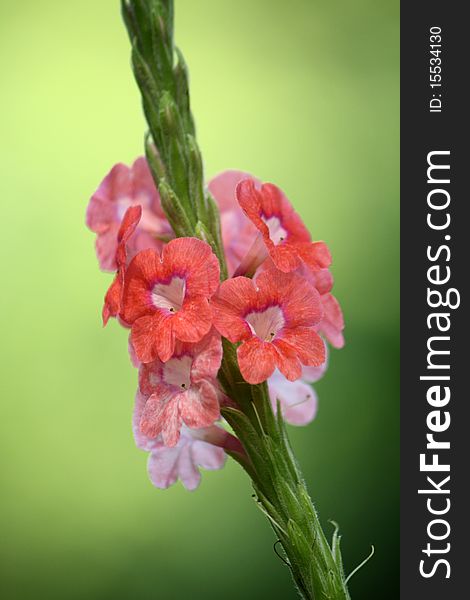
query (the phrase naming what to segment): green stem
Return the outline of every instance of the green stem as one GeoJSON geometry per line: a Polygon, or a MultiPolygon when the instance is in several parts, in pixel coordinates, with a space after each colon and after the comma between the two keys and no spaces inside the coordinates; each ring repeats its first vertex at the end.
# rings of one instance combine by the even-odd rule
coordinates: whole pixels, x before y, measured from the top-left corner
{"type": "MultiPolygon", "coordinates": [[[[239,403],[240,410],[229,408],[223,409],[223,414],[241,441],[251,462],[249,475],[252,479],[258,505],[267,518],[283,548],[286,561],[299,592],[304,599],[350,600],[344,575],[337,531],[334,532],[331,548],[328,543],[291,447],[279,406],[276,417],[272,409],[266,384],[240,389],[231,386],[226,392],[239,403]]],[[[242,379],[234,358],[234,348],[228,349],[226,343],[222,371],[230,374],[229,379],[235,384],[242,379]]]]}

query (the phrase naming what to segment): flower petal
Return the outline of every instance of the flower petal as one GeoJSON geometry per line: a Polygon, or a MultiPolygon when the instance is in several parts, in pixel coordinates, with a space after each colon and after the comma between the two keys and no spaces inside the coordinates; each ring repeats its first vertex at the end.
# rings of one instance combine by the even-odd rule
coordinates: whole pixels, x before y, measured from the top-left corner
{"type": "Polygon", "coordinates": [[[243,377],[248,383],[253,384],[261,383],[271,376],[274,371],[278,357],[278,353],[272,344],[268,342],[262,342],[256,337],[252,337],[251,339],[242,343],[237,350],[238,361],[241,373],[243,377]]]}
{"type": "Polygon", "coordinates": [[[108,227],[108,228],[96,238],[95,247],[100,269],[107,272],[115,272],[117,267],[116,260],[116,253],[118,245],[117,240],[117,234],[119,229],[119,225],[117,222],[108,227]]]}
{"type": "Polygon", "coordinates": [[[245,277],[237,277],[224,281],[221,285],[216,295],[212,298],[211,303],[213,310],[213,319],[214,325],[219,332],[233,343],[251,337],[251,331],[248,325],[242,317],[251,307],[256,309],[258,300],[254,285],[252,280],[245,277]]]}
{"type": "Polygon", "coordinates": [[[244,180],[252,180],[257,187],[261,186],[260,182],[249,174],[245,172],[234,170],[226,170],[211,179],[208,184],[208,189],[211,194],[217,203],[219,207],[220,212],[223,213],[228,211],[239,210],[239,206],[236,195],[236,189],[238,184],[244,180]]]}
{"type": "Polygon", "coordinates": [[[152,302],[151,292],[154,282],[161,276],[162,270],[162,264],[158,252],[153,249],[148,249],[138,253],[132,260],[127,268],[123,292],[123,317],[126,322],[131,324],[140,317],[154,313],[156,308],[152,302]]]}
{"type": "Polygon", "coordinates": [[[217,392],[214,386],[207,381],[203,380],[196,386],[192,385],[190,389],[180,394],[179,399],[180,414],[184,422],[188,427],[196,429],[207,427],[211,425],[220,418],[220,411],[217,392]]]}
{"type": "Polygon", "coordinates": [[[268,381],[269,391],[273,409],[277,410],[277,400],[279,400],[283,417],[287,422],[293,425],[305,425],[311,422],[316,415],[318,405],[318,401],[316,393],[311,386],[300,380],[293,382],[288,381],[277,371],[268,381]]]}
{"type": "Polygon", "coordinates": [[[176,447],[162,447],[154,451],[149,456],[147,469],[148,469],[149,478],[155,487],[162,489],[166,489],[175,483],[178,478],[178,469],[177,465],[180,454],[180,449],[176,447]]]}
{"type": "Polygon", "coordinates": [[[256,278],[255,282],[259,290],[260,303],[267,304],[275,300],[281,307],[288,327],[305,326],[312,326],[320,322],[323,314],[320,297],[317,291],[306,279],[295,273],[283,273],[276,269],[267,269],[256,278]]]}
{"type": "Polygon", "coordinates": [[[336,298],[331,294],[325,294],[321,299],[324,311],[324,317],[319,326],[320,331],[324,334],[333,347],[338,348],[342,348],[344,345],[344,337],[342,332],[344,328],[344,320],[341,308],[336,298]]]}
{"type": "Polygon", "coordinates": [[[181,448],[177,466],[179,478],[188,491],[194,491],[200,485],[201,476],[196,462],[193,458],[191,450],[193,443],[192,441],[188,440],[182,448],[181,448]]]}
{"type": "Polygon", "coordinates": [[[272,260],[277,268],[284,273],[288,273],[297,269],[300,267],[302,263],[296,248],[287,244],[276,246],[271,248],[269,253],[272,260]]]}
{"type": "Polygon", "coordinates": [[[208,470],[216,470],[223,467],[226,459],[226,455],[223,449],[201,440],[195,440],[191,446],[192,459],[194,463],[208,470]]]}
{"type": "Polygon", "coordinates": [[[287,343],[294,349],[302,363],[307,366],[320,366],[325,362],[326,358],[325,344],[320,336],[312,329],[304,327],[296,327],[298,328],[284,330],[282,338],[287,343]]]}
{"type": "Polygon", "coordinates": [[[294,381],[300,378],[302,374],[302,370],[301,365],[297,357],[297,353],[292,346],[286,343],[281,339],[276,339],[272,342],[278,351],[276,362],[276,366],[289,381],[294,381]]]}
{"type": "Polygon", "coordinates": [[[172,328],[172,317],[155,313],[153,315],[141,317],[133,323],[131,334],[131,341],[133,345],[138,359],[145,363],[155,360],[158,356],[162,362],[166,362],[173,355],[175,347],[175,339],[172,328]]]}
{"type": "Polygon", "coordinates": [[[212,326],[212,310],[207,299],[202,297],[186,300],[183,304],[182,309],[172,316],[172,325],[174,334],[176,338],[184,342],[189,342],[193,343],[197,342],[207,334],[212,326]]]}
{"type": "Polygon", "coordinates": [[[158,447],[159,443],[157,439],[149,437],[143,433],[142,433],[140,425],[142,416],[148,397],[139,390],[137,390],[135,399],[132,423],[132,429],[136,446],[140,449],[148,451],[158,447]]]}
{"type": "Polygon", "coordinates": [[[140,429],[143,434],[153,439],[161,433],[163,442],[167,446],[172,447],[176,445],[180,437],[180,431],[182,423],[179,407],[179,394],[171,394],[166,385],[159,385],[147,401],[143,410],[140,425],[140,429]]]}
{"type": "Polygon", "coordinates": [[[209,298],[214,294],[219,285],[220,273],[220,269],[218,260],[208,243],[198,239],[186,237],[187,238],[178,238],[169,242],[165,247],[162,254],[162,258],[166,272],[171,275],[184,277],[186,282],[186,297],[192,297],[202,296],[209,298]]]}
{"type": "Polygon", "coordinates": [[[220,367],[223,353],[220,335],[213,328],[209,334],[194,347],[194,358],[191,369],[191,380],[197,383],[203,379],[215,378],[220,367]]]}
{"type": "Polygon", "coordinates": [[[102,311],[102,317],[103,325],[105,327],[110,317],[116,317],[120,311],[121,306],[122,286],[122,276],[118,273],[115,277],[106,294],[102,311]]]}

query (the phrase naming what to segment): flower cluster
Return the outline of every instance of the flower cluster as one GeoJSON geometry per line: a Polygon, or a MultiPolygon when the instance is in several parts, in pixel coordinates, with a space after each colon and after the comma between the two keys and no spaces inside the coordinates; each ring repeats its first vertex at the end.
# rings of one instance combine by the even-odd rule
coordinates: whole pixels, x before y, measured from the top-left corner
{"type": "Polygon", "coordinates": [[[87,213],[87,225],[96,235],[96,250],[101,269],[115,272],[115,277],[106,295],[103,310],[104,325],[113,316],[130,331],[129,346],[132,363],[139,369],[139,385],[135,402],[133,429],[137,446],[150,453],[148,465],[150,479],[157,487],[166,488],[179,478],[188,489],[196,488],[200,479],[198,467],[217,470],[223,466],[226,452],[244,453],[239,440],[225,429],[221,422],[221,407],[235,403],[226,394],[217,377],[223,356],[222,337],[236,345],[239,370],[245,382],[255,385],[266,381],[274,410],[279,406],[286,422],[304,426],[315,417],[317,406],[316,395],[310,384],[322,376],[326,368],[326,340],[339,349],[344,344],[342,311],[332,293],[333,279],[330,270],[331,256],[324,242],[312,242],[310,234],[282,191],[273,184],[264,184],[247,173],[227,171],[209,181],[208,190],[217,203],[220,213],[223,243],[229,278],[221,282],[219,261],[209,244],[194,237],[174,237],[161,205],[160,199],[145,158],[138,158],[130,168],[119,163],[111,170],[90,200],[87,213]]]}

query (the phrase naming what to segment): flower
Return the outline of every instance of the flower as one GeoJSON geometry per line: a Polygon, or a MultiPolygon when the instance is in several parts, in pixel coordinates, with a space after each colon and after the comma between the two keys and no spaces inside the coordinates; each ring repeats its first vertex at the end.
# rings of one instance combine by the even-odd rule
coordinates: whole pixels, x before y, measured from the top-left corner
{"type": "Polygon", "coordinates": [[[104,179],[91,198],[87,209],[86,222],[88,227],[97,234],[96,245],[97,256],[101,269],[107,271],[115,271],[117,266],[115,259],[117,247],[117,234],[121,220],[128,207],[140,204],[142,208],[142,218],[137,232],[129,246],[129,250],[131,257],[138,251],[150,247],[161,248],[162,242],[158,240],[158,235],[169,239],[172,235],[170,226],[161,208],[160,199],[145,158],[140,156],[130,168],[121,163],[115,165],[104,179]]]}
{"type": "Polygon", "coordinates": [[[252,247],[234,275],[253,274],[257,268],[269,255],[276,267],[280,270],[287,273],[295,270],[305,263],[313,271],[330,266],[331,256],[325,242],[312,242],[310,234],[299,216],[281,190],[273,184],[265,183],[258,189],[253,181],[249,179],[239,183],[236,190],[236,195],[239,203],[244,212],[259,231],[258,235],[252,247]]]}
{"type": "Polygon", "coordinates": [[[209,470],[217,470],[224,466],[226,457],[224,447],[238,446],[239,442],[228,432],[216,425],[195,430],[182,426],[180,438],[176,445],[172,447],[165,446],[161,436],[150,438],[141,433],[140,426],[141,416],[148,399],[139,390],[136,395],[133,423],[133,430],[137,447],[150,453],[148,461],[148,471],[151,482],[158,488],[166,489],[180,479],[185,487],[189,490],[193,490],[198,487],[201,477],[198,467],[202,467],[209,470]]]}
{"type": "Polygon", "coordinates": [[[249,384],[259,384],[272,375],[276,367],[292,382],[301,376],[301,363],[308,366],[319,366],[325,361],[325,350],[324,343],[314,329],[322,317],[320,297],[316,289],[299,275],[294,273],[286,274],[274,269],[270,269],[261,273],[254,281],[245,277],[237,277],[224,281],[211,302],[214,309],[214,325],[222,335],[234,343],[242,342],[237,351],[239,365],[242,376],[249,384]]]}
{"type": "Polygon", "coordinates": [[[319,324],[317,329],[321,334],[325,336],[332,346],[339,349],[344,346],[344,337],[342,332],[344,328],[344,320],[342,311],[338,300],[330,293],[333,286],[333,277],[327,268],[316,272],[312,272],[307,269],[303,269],[303,273],[311,283],[315,286],[319,293],[323,310],[323,318],[319,324]]]}
{"type": "Polygon", "coordinates": [[[279,402],[284,420],[293,425],[306,425],[312,421],[315,417],[317,412],[318,402],[317,394],[310,384],[315,382],[322,377],[326,370],[327,364],[326,359],[324,364],[319,367],[303,367],[301,378],[293,382],[287,380],[277,369],[268,380],[268,388],[272,405],[274,412],[277,412],[277,400],[279,402]]]}
{"type": "Polygon", "coordinates": [[[172,447],[177,444],[183,423],[193,429],[203,428],[211,425],[220,418],[219,389],[216,377],[222,360],[222,347],[220,337],[214,329],[202,340],[196,344],[188,344],[178,343],[173,357],[164,363],[157,358],[154,362],[141,364],[139,371],[139,389],[147,398],[140,419],[140,431],[149,438],[155,438],[161,434],[164,445],[172,447]]]}
{"type": "Polygon", "coordinates": [[[252,245],[257,232],[255,227],[242,211],[236,197],[236,187],[242,180],[251,179],[256,187],[261,187],[261,182],[245,172],[233,170],[227,170],[213,178],[208,184],[208,189],[218,205],[220,213],[222,236],[229,275],[233,274],[252,245]]]}
{"type": "Polygon", "coordinates": [[[144,250],[137,254],[130,263],[126,271],[123,293],[122,319],[132,326],[131,340],[138,359],[143,362],[151,362],[158,357],[165,363],[174,353],[176,340],[195,343],[202,339],[210,330],[212,323],[212,316],[209,300],[219,285],[219,263],[208,244],[196,238],[178,238],[169,242],[163,249],[161,255],[154,249],[144,250]]]}
{"type": "Polygon", "coordinates": [[[121,300],[124,281],[124,275],[127,262],[127,246],[140,221],[142,213],[142,208],[139,204],[128,208],[123,217],[122,222],[117,235],[115,263],[117,267],[117,271],[114,279],[106,294],[102,314],[103,324],[106,325],[110,317],[116,317],[119,313],[121,309],[121,300]]]}

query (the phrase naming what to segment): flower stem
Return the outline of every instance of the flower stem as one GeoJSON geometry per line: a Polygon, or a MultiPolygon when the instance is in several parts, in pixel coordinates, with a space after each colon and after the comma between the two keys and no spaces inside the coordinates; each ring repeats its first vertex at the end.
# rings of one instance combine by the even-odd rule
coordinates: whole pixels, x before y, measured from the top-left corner
{"type": "MultiPolygon", "coordinates": [[[[132,63],[135,77],[141,92],[143,107],[149,128],[145,144],[147,160],[159,191],[163,208],[176,236],[196,236],[209,243],[220,261],[222,279],[227,279],[227,268],[223,249],[218,208],[204,187],[202,159],[195,137],[194,123],[190,109],[187,69],[182,56],[173,43],[173,0],[121,0],[122,12],[132,45],[132,63]]],[[[238,408],[224,408],[222,412],[241,442],[244,452],[236,448],[226,450],[246,471],[252,480],[257,504],[268,519],[284,550],[285,558],[301,596],[307,600],[349,600],[341,559],[339,536],[335,530],[331,548],[326,539],[291,447],[279,405],[275,416],[271,406],[266,384],[253,386],[246,383],[239,372],[235,347],[224,339],[224,357],[219,376],[222,386],[238,408]]]]}
{"type": "Polygon", "coordinates": [[[251,464],[248,473],[252,479],[257,504],[267,518],[283,548],[285,559],[300,594],[305,599],[350,600],[343,570],[340,548],[340,538],[336,530],[330,547],[321,527],[318,516],[308,492],[298,464],[293,453],[279,406],[275,416],[272,409],[266,385],[248,386],[241,384],[242,379],[235,361],[235,348],[226,342],[224,350],[223,372],[230,372],[232,384],[227,391],[241,409],[226,408],[221,411],[241,441],[251,464]]]}

